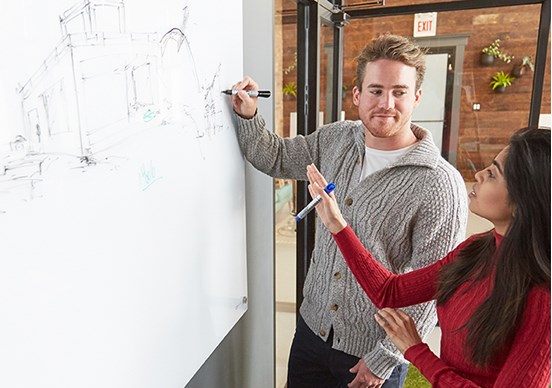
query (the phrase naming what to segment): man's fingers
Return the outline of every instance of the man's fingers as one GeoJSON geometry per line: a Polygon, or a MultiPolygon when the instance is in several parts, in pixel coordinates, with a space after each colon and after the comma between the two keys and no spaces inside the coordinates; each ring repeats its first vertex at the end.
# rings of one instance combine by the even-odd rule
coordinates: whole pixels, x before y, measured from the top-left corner
{"type": "Polygon", "coordinates": [[[232,86],[232,90],[238,91],[239,92],[232,97],[238,98],[243,101],[246,101],[252,98],[248,94],[243,91],[250,90],[258,90],[258,86],[256,82],[251,78],[249,76],[245,76],[242,80],[236,83],[232,86]]]}

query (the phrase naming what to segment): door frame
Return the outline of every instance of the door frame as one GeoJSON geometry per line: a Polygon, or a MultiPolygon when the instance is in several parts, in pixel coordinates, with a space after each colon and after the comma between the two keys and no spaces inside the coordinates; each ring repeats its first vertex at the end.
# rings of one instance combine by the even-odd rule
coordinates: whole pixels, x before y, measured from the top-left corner
{"type": "MultiPolygon", "coordinates": [[[[435,3],[377,8],[358,9],[358,7],[350,7],[344,6],[343,11],[347,14],[349,19],[370,18],[389,16],[408,15],[417,13],[454,11],[515,6],[522,5],[541,4],[540,18],[534,67],[534,73],[528,126],[538,126],[545,73],[546,61],[548,46],[548,38],[550,31],[550,25],[551,13],[550,0],[466,0],[462,1],[444,2],[435,3]]],[[[299,22],[298,29],[300,29],[299,22]]]]}
{"type": "Polygon", "coordinates": [[[461,87],[462,83],[463,67],[465,48],[468,42],[469,34],[453,34],[433,37],[413,38],[420,46],[430,49],[429,53],[448,53],[452,51],[453,59],[452,57],[453,76],[452,85],[447,76],[447,101],[445,101],[445,109],[446,109],[443,132],[442,156],[453,165],[456,167],[458,142],[458,138],[460,123],[461,87]]]}

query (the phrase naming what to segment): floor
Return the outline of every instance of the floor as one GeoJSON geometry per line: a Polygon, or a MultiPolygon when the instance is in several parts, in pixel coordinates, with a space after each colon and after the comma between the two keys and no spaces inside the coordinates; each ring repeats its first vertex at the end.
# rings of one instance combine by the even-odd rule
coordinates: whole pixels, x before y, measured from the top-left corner
{"type": "MultiPolygon", "coordinates": [[[[296,259],[295,248],[295,222],[290,213],[291,208],[289,204],[282,207],[276,214],[275,238],[276,242],[276,342],[276,388],[281,388],[285,387],[287,368],[288,355],[295,328],[295,263],[296,259]]],[[[492,224],[470,212],[466,236],[493,228],[492,224]]],[[[435,353],[439,354],[440,331],[437,326],[426,341],[435,353]]],[[[467,192],[471,191],[472,183],[466,183],[467,192]]]]}

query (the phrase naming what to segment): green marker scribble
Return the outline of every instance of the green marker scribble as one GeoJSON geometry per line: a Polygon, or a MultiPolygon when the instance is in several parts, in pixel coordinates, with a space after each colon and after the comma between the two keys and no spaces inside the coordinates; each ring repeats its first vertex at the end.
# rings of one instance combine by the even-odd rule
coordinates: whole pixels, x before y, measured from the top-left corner
{"type": "Polygon", "coordinates": [[[143,191],[149,188],[152,184],[161,179],[161,176],[158,176],[155,168],[152,161],[149,161],[149,164],[143,163],[140,169],[139,173],[141,186],[143,191]]]}
{"type": "Polygon", "coordinates": [[[143,118],[144,122],[148,122],[152,120],[157,116],[157,112],[155,112],[150,109],[149,109],[143,114],[143,118]]]}

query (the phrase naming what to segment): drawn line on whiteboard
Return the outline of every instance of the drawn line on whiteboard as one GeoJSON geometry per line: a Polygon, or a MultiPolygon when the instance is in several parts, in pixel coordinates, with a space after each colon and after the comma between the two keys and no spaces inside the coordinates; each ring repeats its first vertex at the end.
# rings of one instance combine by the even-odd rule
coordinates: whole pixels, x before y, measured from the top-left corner
{"type": "Polygon", "coordinates": [[[139,175],[141,180],[142,185],[142,191],[146,190],[157,181],[163,177],[157,175],[156,170],[151,160],[148,165],[142,164],[139,175]]]}
{"type": "Polygon", "coordinates": [[[148,189],[151,185],[162,178],[163,177],[159,177],[154,180],[148,183],[147,186],[142,187],[142,191],[144,191],[148,189]]]}
{"type": "MultiPolygon", "coordinates": [[[[207,72],[198,64],[189,30],[191,7],[184,7],[180,25],[163,32],[127,32],[124,17],[118,18],[118,31],[102,31],[98,18],[94,24],[78,31],[69,28],[70,21],[81,17],[88,21],[102,3],[84,1],[78,5],[64,11],[58,20],[61,30],[61,38],[33,73],[15,88],[21,100],[21,126],[8,144],[0,144],[0,193],[11,201],[28,201],[42,196],[39,185],[51,178],[46,166],[52,164],[56,171],[63,169],[87,171],[96,168],[118,170],[120,162],[130,159],[121,150],[138,135],[155,130],[167,124],[177,125],[194,136],[202,158],[206,159],[205,150],[218,133],[229,128],[223,117],[224,102],[220,95],[221,63],[213,73],[207,72]],[[113,54],[113,48],[125,46],[131,54],[124,56],[113,54]],[[186,73],[182,74],[181,63],[187,64],[186,73]],[[187,88],[173,81],[185,81],[187,88]],[[111,161],[117,157],[117,164],[111,161]]],[[[145,174],[140,186],[144,191],[161,177],[145,174]]],[[[120,1],[110,10],[124,16],[124,1],[120,1]]],[[[0,214],[10,210],[4,199],[0,214]]]]}

